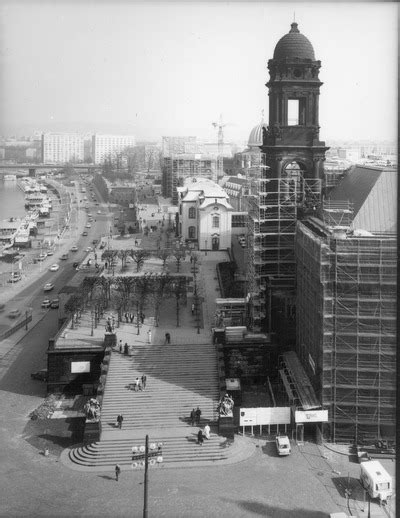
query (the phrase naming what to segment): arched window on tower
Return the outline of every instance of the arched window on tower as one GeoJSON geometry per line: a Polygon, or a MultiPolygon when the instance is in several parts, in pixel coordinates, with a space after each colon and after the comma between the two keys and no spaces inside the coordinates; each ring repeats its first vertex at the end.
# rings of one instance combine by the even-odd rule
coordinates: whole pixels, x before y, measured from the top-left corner
{"type": "Polygon", "coordinates": [[[195,219],[196,217],[196,212],[195,207],[190,207],[188,213],[188,217],[191,219],[195,219]]]}

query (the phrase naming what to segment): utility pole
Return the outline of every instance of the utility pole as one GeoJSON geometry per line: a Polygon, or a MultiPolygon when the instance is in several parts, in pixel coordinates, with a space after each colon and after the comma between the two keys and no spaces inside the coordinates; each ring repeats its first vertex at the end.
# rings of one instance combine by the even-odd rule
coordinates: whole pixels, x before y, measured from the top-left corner
{"type": "Polygon", "coordinates": [[[143,514],[143,518],[148,518],[148,459],[149,441],[149,437],[150,436],[146,435],[145,446],[145,461],[144,482],[144,501],[143,514]]]}

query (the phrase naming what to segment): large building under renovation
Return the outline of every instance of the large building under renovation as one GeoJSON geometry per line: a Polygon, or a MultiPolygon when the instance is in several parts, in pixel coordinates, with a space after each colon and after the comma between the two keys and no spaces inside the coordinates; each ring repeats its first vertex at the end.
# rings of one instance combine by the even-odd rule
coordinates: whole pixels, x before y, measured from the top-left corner
{"type": "Polygon", "coordinates": [[[254,329],[262,328],[274,331],[273,300],[279,300],[289,313],[294,300],[295,270],[294,243],[297,220],[316,210],[320,205],[324,174],[323,164],[326,150],[325,143],[319,140],[319,89],[322,84],[318,76],[321,63],[315,59],[314,50],[309,40],[299,32],[296,23],[292,23],[290,32],[279,40],[275,48],[273,58],[268,63],[270,78],[267,84],[269,97],[269,124],[267,128],[262,127],[261,162],[258,175],[253,175],[249,189],[249,261],[248,282],[251,305],[251,324],[254,329]]]}
{"type": "Polygon", "coordinates": [[[397,171],[369,170],[364,177],[361,166],[348,174],[324,205],[321,218],[314,217],[298,223],[296,237],[297,285],[296,341],[298,354],[323,407],[328,410],[329,421],[323,425],[323,433],[326,439],[336,442],[344,442],[395,438],[396,390],[396,345],[397,241],[395,232],[397,171]],[[380,207],[380,199],[386,199],[386,208],[380,207]],[[356,181],[360,174],[362,179],[359,190],[356,181]],[[379,225],[387,231],[379,230],[379,225]]]}
{"type": "Polygon", "coordinates": [[[269,61],[269,125],[263,132],[259,173],[249,178],[248,269],[248,297],[250,301],[250,324],[253,330],[262,329],[275,332],[282,351],[294,347],[320,407],[328,411],[328,419],[316,425],[326,440],[339,441],[395,439],[396,293],[397,257],[396,223],[397,201],[397,171],[358,166],[342,174],[332,183],[324,173],[325,145],[319,138],[318,100],[321,83],[318,78],[321,61],[316,61],[312,45],[297,29],[294,22],[290,31],[276,45],[273,59],[269,61]],[[281,337],[289,331],[287,343],[281,337]]]}

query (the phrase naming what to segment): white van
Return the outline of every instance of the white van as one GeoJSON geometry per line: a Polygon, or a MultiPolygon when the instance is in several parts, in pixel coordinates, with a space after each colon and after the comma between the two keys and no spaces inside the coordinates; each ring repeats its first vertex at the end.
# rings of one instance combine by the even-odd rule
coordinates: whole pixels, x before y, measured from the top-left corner
{"type": "Polygon", "coordinates": [[[384,468],[380,462],[375,460],[363,462],[360,466],[361,471],[360,474],[360,480],[361,484],[368,492],[371,498],[379,498],[380,501],[387,501],[392,495],[392,478],[384,468]]]}
{"type": "Polygon", "coordinates": [[[284,436],[277,436],[276,439],[276,446],[278,454],[279,455],[289,455],[291,452],[291,448],[289,439],[286,435],[284,436]]]}

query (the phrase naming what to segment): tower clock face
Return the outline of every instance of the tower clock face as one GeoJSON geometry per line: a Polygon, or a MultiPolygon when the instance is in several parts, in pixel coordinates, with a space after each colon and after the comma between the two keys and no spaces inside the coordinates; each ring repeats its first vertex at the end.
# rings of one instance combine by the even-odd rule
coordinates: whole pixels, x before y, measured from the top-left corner
{"type": "Polygon", "coordinates": [[[300,78],[302,75],[302,70],[300,69],[295,69],[294,71],[294,75],[296,78],[300,78]]]}

